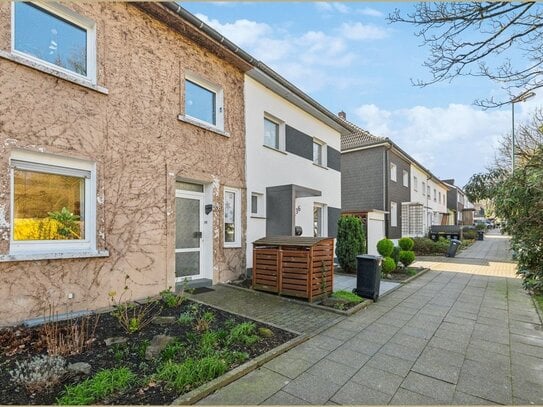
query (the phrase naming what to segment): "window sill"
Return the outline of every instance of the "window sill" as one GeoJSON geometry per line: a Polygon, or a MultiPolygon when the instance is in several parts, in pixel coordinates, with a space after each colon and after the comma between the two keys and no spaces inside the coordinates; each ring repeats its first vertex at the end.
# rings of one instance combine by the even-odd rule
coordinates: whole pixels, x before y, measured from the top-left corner
{"type": "Polygon", "coordinates": [[[241,248],[241,244],[239,243],[235,243],[237,244],[227,245],[223,245],[223,248],[226,249],[237,249],[241,248]]]}
{"type": "Polygon", "coordinates": [[[288,155],[287,152],[284,151],[270,146],[268,146],[264,144],[263,143],[263,147],[264,147],[270,150],[286,155],[288,155]]]}
{"type": "Polygon", "coordinates": [[[329,168],[323,165],[313,162],[313,165],[320,168],[327,170],[329,169],[329,168]]]}
{"type": "Polygon", "coordinates": [[[254,219],[266,219],[266,217],[261,215],[251,215],[250,217],[254,219]]]}
{"type": "Polygon", "coordinates": [[[41,260],[69,259],[82,258],[90,258],[109,257],[109,251],[105,250],[98,250],[96,251],[76,252],[54,253],[22,253],[16,254],[0,255],[0,262],[34,261],[41,260]]]}
{"type": "Polygon", "coordinates": [[[195,126],[212,132],[225,137],[230,137],[230,134],[218,128],[211,125],[207,125],[202,123],[187,116],[179,114],[178,116],[178,120],[195,126]]]}
{"type": "Polygon", "coordinates": [[[43,65],[39,63],[26,58],[25,57],[1,50],[0,51],[0,57],[25,66],[42,72],[81,86],[106,95],[109,93],[108,89],[85,80],[54,69],[43,65]]]}

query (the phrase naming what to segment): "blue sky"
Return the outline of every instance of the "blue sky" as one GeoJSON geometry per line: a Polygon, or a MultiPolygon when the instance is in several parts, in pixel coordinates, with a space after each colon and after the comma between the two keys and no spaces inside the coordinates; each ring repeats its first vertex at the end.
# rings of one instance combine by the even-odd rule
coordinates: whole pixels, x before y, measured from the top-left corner
{"type": "MultiPolygon", "coordinates": [[[[466,77],[422,88],[413,86],[410,79],[428,79],[430,74],[422,65],[428,56],[428,49],[420,46],[421,40],[414,35],[415,27],[402,24],[388,24],[386,16],[397,8],[405,12],[412,11],[414,3],[370,2],[182,2],[182,6],[216,29],[242,48],[274,69],[333,112],[345,111],[349,120],[379,136],[388,136],[438,177],[456,179],[458,185],[463,186],[473,173],[483,171],[494,156],[494,148],[500,135],[511,131],[511,108],[484,111],[472,105],[474,100],[501,94],[498,86],[481,78],[466,77]]],[[[538,97],[516,107],[516,120],[523,121],[543,99],[538,97]]]]}

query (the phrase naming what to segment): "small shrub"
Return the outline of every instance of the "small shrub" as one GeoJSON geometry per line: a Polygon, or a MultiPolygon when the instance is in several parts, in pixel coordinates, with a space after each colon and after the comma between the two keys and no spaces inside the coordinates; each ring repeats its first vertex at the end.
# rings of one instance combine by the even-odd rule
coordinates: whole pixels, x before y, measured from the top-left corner
{"type": "Polygon", "coordinates": [[[413,263],[415,259],[415,254],[413,251],[405,250],[401,250],[399,254],[399,258],[402,264],[406,267],[413,263]]]}
{"type": "Polygon", "coordinates": [[[380,255],[384,257],[390,257],[392,254],[394,249],[394,245],[392,241],[393,240],[388,239],[384,238],[386,239],[381,239],[377,244],[377,250],[380,255]]]}
{"type": "Polygon", "coordinates": [[[163,302],[168,308],[175,308],[181,305],[185,300],[185,296],[176,294],[176,293],[171,291],[171,287],[169,287],[169,289],[160,292],[160,295],[163,302]]]}
{"type": "Polygon", "coordinates": [[[227,344],[240,343],[247,345],[251,345],[259,341],[259,336],[255,334],[256,326],[253,322],[243,322],[231,328],[230,332],[227,339],[227,344]]]}
{"type": "Polygon", "coordinates": [[[334,292],[330,297],[335,298],[342,299],[351,303],[357,304],[363,302],[364,300],[363,298],[351,292],[343,290],[341,290],[334,292]]]}
{"type": "Polygon", "coordinates": [[[341,216],[338,220],[337,240],[336,249],[336,255],[341,268],[344,272],[353,273],[356,271],[356,256],[366,252],[366,239],[363,225],[361,219],[355,216],[347,215],[349,216],[341,216]]]}
{"type": "Polygon", "coordinates": [[[214,314],[210,311],[205,311],[203,315],[196,318],[196,322],[195,327],[196,331],[200,332],[204,332],[208,330],[210,325],[214,320],[215,318],[214,314]]]}
{"type": "Polygon", "coordinates": [[[211,331],[207,331],[200,337],[199,348],[200,354],[203,356],[214,354],[216,350],[219,346],[220,339],[220,335],[216,332],[211,331]]]}
{"type": "Polygon", "coordinates": [[[174,359],[179,355],[180,355],[184,348],[183,344],[180,341],[176,340],[166,346],[161,353],[161,360],[165,362],[165,361],[169,361],[174,359]]]}
{"type": "Polygon", "coordinates": [[[116,292],[112,291],[108,293],[109,297],[114,309],[111,313],[117,320],[120,326],[129,334],[130,334],[140,331],[152,322],[152,320],[162,311],[162,307],[158,301],[148,301],[146,304],[140,305],[128,302],[123,302],[123,297],[127,290],[126,290],[117,298],[116,292]]]}
{"type": "Polygon", "coordinates": [[[414,243],[413,239],[412,239],[408,237],[404,237],[400,239],[399,239],[398,243],[400,248],[405,251],[410,251],[413,249],[414,243]]]}
{"type": "Polygon", "coordinates": [[[396,265],[394,261],[391,257],[384,257],[382,260],[381,269],[383,274],[387,275],[391,273],[396,269],[396,265]]]}
{"type": "Polygon", "coordinates": [[[194,315],[190,312],[182,312],[178,318],[177,322],[181,325],[191,325],[194,320],[194,315]]]}
{"type": "Polygon", "coordinates": [[[122,368],[102,370],[92,377],[76,385],[67,386],[63,395],[56,401],[60,405],[84,405],[93,404],[102,399],[116,392],[126,389],[136,381],[136,376],[129,368],[123,367],[122,368]]]}
{"type": "Polygon", "coordinates": [[[211,355],[198,360],[190,358],[181,363],[176,363],[169,361],[163,364],[158,370],[156,376],[157,379],[165,382],[167,386],[179,392],[184,392],[211,380],[225,373],[228,367],[226,360],[216,355],[211,355]]]}
{"type": "Polygon", "coordinates": [[[447,253],[449,242],[447,239],[440,237],[437,242],[435,242],[428,238],[424,238],[418,237],[413,239],[414,243],[413,251],[415,252],[415,255],[422,255],[420,256],[429,255],[443,255],[447,253]]]}
{"type": "Polygon", "coordinates": [[[470,240],[474,240],[477,238],[477,234],[476,230],[470,229],[463,231],[463,239],[470,240]]]}
{"type": "Polygon", "coordinates": [[[399,254],[401,250],[402,249],[398,246],[394,246],[393,252],[392,253],[390,257],[393,258],[396,264],[397,265],[399,261],[399,254]]]}
{"type": "Polygon", "coordinates": [[[60,382],[66,371],[66,361],[63,357],[56,355],[38,355],[29,360],[21,362],[17,361],[14,369],[9,372],[12,381],[23,386],[30,392],[38,392],[43,390],[60,382]]]}
{"type": "Polygon", "coordinates": [[[140,358],[144,358],[147,348],[150,344],[150,341],[146,339],[143,340],[135,345],[134,348],[135,352],[140,358]]]}

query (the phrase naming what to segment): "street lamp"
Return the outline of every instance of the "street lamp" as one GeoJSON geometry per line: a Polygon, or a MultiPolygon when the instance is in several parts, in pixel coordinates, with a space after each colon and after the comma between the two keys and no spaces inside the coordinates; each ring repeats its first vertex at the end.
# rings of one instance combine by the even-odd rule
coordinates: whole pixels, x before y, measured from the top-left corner
{"type": "Polygon", "coordinates": [[[516,97],[511,100],[512,112],[512,170],[514,170],[515,166],[515,122],[514,124],[515,103],[524,102],[531,98],[535,96],[535,92],[531,91],[528,91],[516,97]]]}

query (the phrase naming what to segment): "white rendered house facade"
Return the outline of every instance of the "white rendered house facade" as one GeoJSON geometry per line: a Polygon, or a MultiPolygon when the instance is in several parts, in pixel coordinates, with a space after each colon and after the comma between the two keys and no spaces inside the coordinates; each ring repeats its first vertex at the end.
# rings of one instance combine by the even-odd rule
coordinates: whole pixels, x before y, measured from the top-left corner
{"type": "Polygon", "coordinates": [[[247,267],[252,268],[252,242],[262,237],[282,235],[320,236],[336,236],[337,221],[341,212],[341,187],[340,154],[341,132],[347,132],[330,111],[328,117],[296,96],[281,89],[281,85],[262,75],[256,75],[258,81],[248,74],[245,78],[246,156],[247,194],[247,267]]]}

